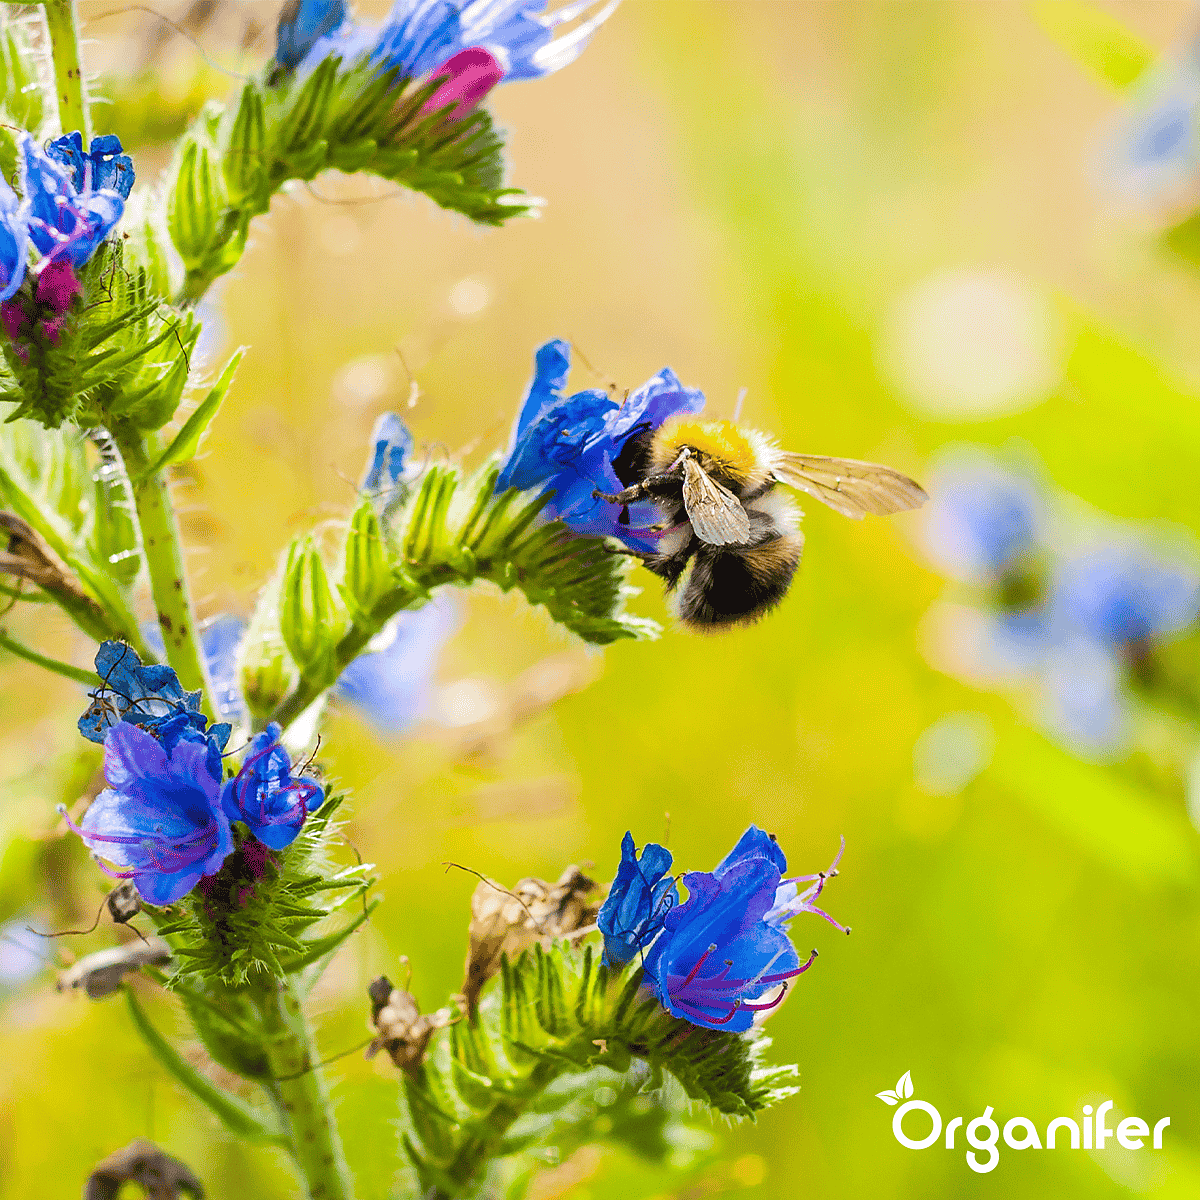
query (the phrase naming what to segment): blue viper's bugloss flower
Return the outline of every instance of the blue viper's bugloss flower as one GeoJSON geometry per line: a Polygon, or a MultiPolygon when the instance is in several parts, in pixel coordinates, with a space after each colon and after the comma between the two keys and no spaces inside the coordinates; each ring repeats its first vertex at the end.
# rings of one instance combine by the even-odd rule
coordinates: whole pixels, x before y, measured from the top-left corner
{"type": "Polygon", "coordinates": [[[969,583],[996,583],[1030,559],[1039,549],[1044,510],[1040,495],[1029,480],[1003,469],[987,456],[975,454],[955,454],[942,463],[935,472],[924,529],[924,542],[930,554],[950,577],[969,583]]]}
{"type": "Polygon", "coordinates": [[[561,69],[578,57],[593,32],[615,11],[616,2],[605,5],[565,35],[555,38],[554,29],[595,7],[592,0],[569,4],[548,13],[546,0],[397,0],[379,36],[375,53],[389,68],[398,66],[411,78],[432,72],[460,51],[477,47],[488,51],[500,63],[506,81],[537,78],[561,69]]]}
{"type": "Polygon", "coordinates": [[[75,132],[51,141],[46,150],[47,155],[68,169],[76,193],[105,189],[117,192],[123,200],[127,199],[136,180],[131,157],[124,153],[120,139],[115,135],[103,135],[93,138],[88,151],[84,153],[81,133],[75,132]]]}
{"type": "Polygon", "coordinates": [[[277,723],[272,722],[252,739],[239,774],[225,783],[221,796],[223,810],[230,821],[242,820],[259,841],[270,849],[279,850],[290,844],[298,834],[308,814],[316,810],[324,801],[324,788],[313,780],[291,775],[292,761],[279,741],[282,731],[277,723]]]}
{"type": "Polygon", "coordinates": [[[649,945],[662,928],[666,914],[679,900],[674,879],[668,873],[672,863],[672,854],[661,845],[650,843],[645,846],[639,859],[632,834],[627,831],[622,842],[622,860],[607,897],[597,916],[597,925],[604,937],[603,962],[613,968],[623,966],[649,945]]]}
{"type": "MultiPolygon", "coordinates": [[[[487,51],[498,64],[505,82],[541,77],[565,67],[581,53],[593,33],[615,10],[618,0],[597,8],[597,0],[583,0],[548,12],[546,0],[397,0],[382,28],[348,19],[312,42],[297,71],[301,78],[325,58],[336,55],[346,64],[365,56],[385,70],[396,69],[405,79],[431,75],[462,51],[478,48],[487,51]],[[555,34],[559,27],[578,20],[567,32],[555,34]]],[[[312,5],[314,19],[324,6],[312,5]]]]}
{"type": "Polygon", "coordinates": [[[0,176],[0,302],[10,300],[24,281],[27,267],[29,233],[26,207],[6,181],[0,176]]]}
{"type": "Polygon", "coordinates": [[[403,421],[396,413],[386,412],[377,419],[371,434],[372,451],[361,487],[362,492],[373,494],[385,492],[395,487],[404,479],[409,465],[408,459],[413,449],[413,437],[403,421]]]}
{"type": "Polygon", "coordinates": [[[83,267],[118,222],[124,210],[124,197],[115,189],[86,186],[81,190],[75,189],[73,170],[43,153],[28,133],[23,132],[19,138],[21,187],[28,213],[29,236],[39,253],[51,261],[65,261],[75,268],[83,267]]]}
{"type": "Polygon", "coordinates": [[[309,53],[317,42],[341,27],[348,17],[344,0],[289,0],[282,7],[277,27],[277,43],[275,59],[280,66],[288,70],[295,68],[309,53]]]}
{"type": "Polygon", "coordinates": [[[785,880],[786,859],[774,839],[752,825],[713,873],[691,871],[683,877],[690,897],[665,914],[662,932],[645,957],[645,979],[665,1008],[676,1016],[701,1026],[741,1032],[749,1029],[757,1013],[771,1010],[783,999],[788,981],[807,970],[815,959],[815,953],[802,965],[784,927],[800,911],[815,912],[832,920],[808,903],[818,894],[826,876],[819,876],[802,903],[789,886],[813,877],[785,880]],[[762,998],[785,985],[771,1001],[762,998]]]}
{"type": "Polygon", "coordinates": [[[1200,581],[1194,564],[1166,557],[1149,547],[1129,541],[1095,545],[1061,562],[1055,574],[1051,595],[1052,619],[1065,636],[1074,633],[1112,647],[1165,638],[1194,623],[1200,603],[1200,581]]]}
{"type": "Polygon", "coordinates": [[[399,613],[371,643],[369,651],[352,661],[343,671],[335,687],[335,692],[360,710],[361,714],[382,734],[395,736],[409,728],[428,711],[437,662],[444,644],[458,624],[458,609],[451,596],[441,594],[419,609],[399,613]]]}
{"type": "Polygon", "coordinates": [[[632,548],[650,550],[657,548],[651,528],[659,519],[659,510],[651,501],[634,503],[626,509],[592,496],[595,490],[613,494],[623,488],[612,466],[631,436],[660,426],[670,415],[699,412],[706,403],[702,392],[684,387],[667,367],[619,404],[603,391],[592,389],[561,397],[571,362],[569,343],[557,339],[541,346],[535,355],[535,373],[527,391],[496,486],[498,492],[511,487],[554,491],[544,514],[548,520],[561,520],[580,535],[618,537],[632,548]]]}
{"type": "Polygon", "coordinates": [[[108,785],[89,806],[79,826],[71,826],[94,853],[124,870],[104,869],[116,878],[131,879],[143,900],[154,905],[170,904],[190,892],[202,877],[216,872],[233,848],[231,830],[220,804],[221,776],[214,773],[205,744],[180,739],[170,752],[155,737],[131,724],[120,723],[110,728],[105,738],[104,769],[108,785]]]}

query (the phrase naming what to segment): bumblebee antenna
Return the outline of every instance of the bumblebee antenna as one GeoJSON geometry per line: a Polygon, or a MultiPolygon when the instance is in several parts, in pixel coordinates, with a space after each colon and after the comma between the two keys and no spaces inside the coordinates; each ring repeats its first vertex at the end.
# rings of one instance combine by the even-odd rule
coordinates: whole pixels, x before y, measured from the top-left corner
{"type": "Polygon", "coordinates": [[[736,401],[732,419],[735,423],[739,420],[743,404],[748,393],[748,387],[743,387],[740,390],[736,401]]]}

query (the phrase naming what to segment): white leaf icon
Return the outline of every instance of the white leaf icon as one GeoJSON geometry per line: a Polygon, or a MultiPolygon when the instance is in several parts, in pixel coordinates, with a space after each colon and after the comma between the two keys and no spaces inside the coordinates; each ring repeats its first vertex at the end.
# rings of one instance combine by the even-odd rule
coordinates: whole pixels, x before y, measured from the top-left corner
{"type": "Polygon", "coordinates": [[[906,1071],[905,1073],[896,1084],[896,1092],[901,1098],[908,1099],[913,1095],[914,1090],[911,1078],[911,1072],[906,1071]]]}
{"type": "Polygon", "coordinates": [[[876,1094],[878,1099],[879,1098],[889,1105],[894,1106],[900,1101],[895,1092],[889,1090],[876,1094]]]}

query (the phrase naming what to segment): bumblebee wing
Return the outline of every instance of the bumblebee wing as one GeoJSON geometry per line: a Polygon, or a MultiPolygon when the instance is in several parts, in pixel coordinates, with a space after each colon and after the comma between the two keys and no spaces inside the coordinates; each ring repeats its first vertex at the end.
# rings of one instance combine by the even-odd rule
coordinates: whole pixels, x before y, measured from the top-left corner
{"type": "Polygon", "coordinates": [[[779,450],[771,463],[774,480],[799,490],[848,517],[858,519],[867,514],[885,515],[919,508],[929,497],[914,480],[890,468],[877,464],[847,459],[805,455],[779,450]]]}
{"type": "Polygon", "coordinates": [[[684,458],[683,500],[687,515],[697,536],[706,543],[712,545],[744,545],[750,541],[750,523],[749,518],[739,499],[730,491],[710,477],[691,457],[684,458]]]}

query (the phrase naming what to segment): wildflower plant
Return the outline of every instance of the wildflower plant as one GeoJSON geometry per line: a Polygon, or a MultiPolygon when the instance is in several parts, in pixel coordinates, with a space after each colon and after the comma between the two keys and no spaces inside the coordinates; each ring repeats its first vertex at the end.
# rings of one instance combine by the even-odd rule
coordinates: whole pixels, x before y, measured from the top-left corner
{"type": "MultiPolygon", "coordinates": [[[[602,494],[621,490],[614,466],[634,436],[702,408],[705,398],[666,369],[620,402],[606,392],[565,393],[568,345],[545,343],[508,450],[467,475],[457,465],[416,459],[411,435],[397,415],[382,416],[366,449],[366,472],[335,549],[305,533],[284,549],[248,623],[231,614],[198,623],[166,476],[193,458],[233,383],[242,349],[208,379],[194,363],[206,290],[239,261],[251,227],[285,183],[333,168],[391,179],[480,224],[502,226],[532,203],[504,181],[503,138],[484,106],[491,88],[555,72],[578,55],[615,6],[583,2],[548,10],[543,0],[399,0],[381,26],[362,24],[342,0],[290,0],[281,7],[273,56],[228,105],[208,104],[178,144],[162,183],[147,181],[115,131],[92,129],[73,0],[45,0],[43,37],[0,10],[0,162],[0,522],[9,538],[0,560],[8,600],[58,605],[97,649],[86,671],[0,633],[3,648],[86,688],[77,725],[83,742],[102,749],[103,785],[88,805],[61,814],[115,885],[106,908],[117,923],[145,913],[157,936],[80,960],[68,985],[96,999],[123,992],[131,1021],[160,1065],[237,1138],[286,1150],[310,1200],[348,1200],[355,1191],[304,1004],[311,985],[378,904],[371,865],[348,860],[336,829],[347,796],[323,774],[310,734],[331,694],[358,706],[379,729],[399,731],[421,715],[420,692],[457,617],[450,590],[483,582],[522,595],[570,635],[595,645],[656,636],[656,625],[627,613],[629,552],[652,542],[655,502],[615,505],[602,494]],[[235,1093],[205,1077],[152,1022],[129,979],[141,973],[174,997],[210,1058],[248,1085],[235,1093]]],[[[762,1022],[815,960],[792,945],[788,923],[814,906],[832,873],[789,877],[783,850],[754,826],[716,869],[671,876],[672,854],[626,837],[610,890],[570,866],[557,881],[481,882],[472,903],[463,991],[430,1013],[383,977],[364,995],[364,1017],[396,1066],[407,1196],[519,1195],[544,1155],[605,1138],[662,1161],[704,1109],[745,1118],[792,1091],[793,1068],[764,1067],[762,1022]],[[601,1087],[614,1098],[602,1122],[584,1099],[601,1087]]]]}

